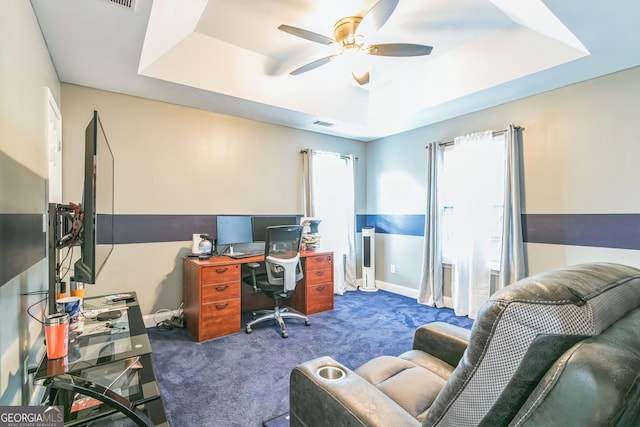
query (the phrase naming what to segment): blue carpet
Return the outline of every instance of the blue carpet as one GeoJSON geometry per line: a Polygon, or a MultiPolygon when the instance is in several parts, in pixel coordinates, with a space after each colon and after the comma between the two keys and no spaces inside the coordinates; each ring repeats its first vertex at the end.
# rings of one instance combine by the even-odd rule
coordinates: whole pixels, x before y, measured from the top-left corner
{"type": "Polygon", "coordinates": [[[263,427],[288,427],[289,425],[289,416],[288,411],[287,413],[266,421],[263,423],[263,427]]]}
{"type": "MultiPolygon", "coordinates": [[[[418,304],[413,299],[383,291],[373,293],[349,292],[342,296],[335,295],[335,310],[310,315],[311,326],[305,327],[302,321],[287,319],[289,338],[282,339],[277,328],[269,322],[254,326],[252,334],[241,333],[197,343],[184,329],[164,330],[153,328],[148,329],[153,351],[152,356],[169,423],[178,427],[215,426],[260,427],[262,422],[286,413],[288,408],[289,373],[296,364],[327,354],[351,369],[378,355],[397,355],[411,348],[414,330],[421,325],[436,321],[442,321],[468,328],[473,322],[465,317],[456,317],[451,309],[437,309],[418,304]]],[[[242,325],[249,320],[248,315],[243,315],[242,325]]]]}

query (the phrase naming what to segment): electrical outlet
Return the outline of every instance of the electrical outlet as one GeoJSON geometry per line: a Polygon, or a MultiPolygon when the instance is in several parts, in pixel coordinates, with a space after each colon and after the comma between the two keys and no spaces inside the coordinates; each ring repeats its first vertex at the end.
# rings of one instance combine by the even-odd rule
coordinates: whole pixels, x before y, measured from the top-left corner
{"type": "Polygon", "coordinates": [[[391,273],[395,273],[396,272],[396,268],[395,264],[391,264],[390,267],[390,271],[391,273]]]}

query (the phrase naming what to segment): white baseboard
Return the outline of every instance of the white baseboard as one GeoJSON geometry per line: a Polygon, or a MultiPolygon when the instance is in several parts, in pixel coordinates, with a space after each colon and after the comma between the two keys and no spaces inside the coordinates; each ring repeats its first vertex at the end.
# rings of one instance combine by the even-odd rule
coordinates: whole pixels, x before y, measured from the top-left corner
{"type": "MultiPolygon", "coordinates": [[[[376,288],[382,290],[401,295],[417,299],[418,294],[418,290],[409,288],[391,283],[375,280],[376,288]]],[[[362,284],[362,279],[356,279],[356,285],[361,288],[362,284]]]]}
{"type": "Polygon", "coordinates": [[[168,319],[179,314],[179,310],[168,311],[163,311],[148,315],[143,316],[143,320],[146,328],[155,327],[158,323],[168,319]]]}
{"type": "Polygon", "coordinates": [[[364,289],[363,280],[362,278],[357,278],[356,281],[357,290],[359,291],[368,292],[374,292],[378,290],[379,290],[378,283],[378,281],[375,281],[375,288],[371,289],[364,289]]]}
{"type": "Polygon", "coordinates": [[[376,280],[376,285],[379,289],[387,291],[393,293],[416,299],[418,298],[419,290],[410,288],[387,282],[381,281],[376,280]]]}
{"type": "MultiPolygon", "coordinates": [[[[387,282],[377,280],[375,281],[377,289],[384,290],[396,294],[402,295],[408,297],[417,299],[419,294],[419,289],[408,288],[404,286],[399,285],[387,282]]],[[[449,308],[453,308],[452,299],[451,297],[445,296],[443,300],[445,307],[449,308]]],[[[362,284],[362,279],[357,279],[355,283],[359,286],[363,285],[362,284]]]]}

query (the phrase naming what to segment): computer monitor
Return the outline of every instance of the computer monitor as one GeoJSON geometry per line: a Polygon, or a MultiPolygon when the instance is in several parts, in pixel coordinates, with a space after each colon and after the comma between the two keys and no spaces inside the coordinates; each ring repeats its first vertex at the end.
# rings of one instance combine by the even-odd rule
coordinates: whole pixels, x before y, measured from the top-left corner
{"type": "Polygon", "coordinates": [[[216,223],[217,233],[217,245],[229,245],[228,254],[233,255],[233,244],[249,243],[253,241],[252,226],[252,216],[242,216],[218,215],[216,223]]]}
{"type": "Polygon", "coordinates": [[[266,228],[271,226],[288,225],[298,225],[298,218],[294,216],[252,216],[253,242],[264,242],[266,239],[266,228]]]}

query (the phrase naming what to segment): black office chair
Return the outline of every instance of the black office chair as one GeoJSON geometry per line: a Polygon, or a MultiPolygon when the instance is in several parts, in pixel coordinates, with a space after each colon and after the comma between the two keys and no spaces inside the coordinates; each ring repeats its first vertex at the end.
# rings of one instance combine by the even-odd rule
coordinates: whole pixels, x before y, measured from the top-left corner
{"type": "MultiPolygon", "coordinates": [[[[267,232],[265,246],[265,260],[266,274],[255,274],[255,269],[252,273],[251,279],[254,290],[261,290],[267,295],[275,300],[275,306],[273,310],[262,310],[253,313],[253,319],[246,324],[245,333],[251,333],[253,325],[269,320],[275,320],[280,328],[282,338],[288,338],[284,318],[296,318],[304,320],[306,326],[311,325],[308,317],[289,307],[281,307],[279,302],[280,298],[288,298],[293,294],[296,284],[303,276],[300,260],[302,226],[294,225],[279,226],[267,227],[267,232]]],[[[253,268],[257,265],[248,265],[253,268]]]]}

